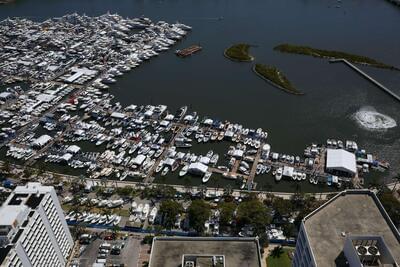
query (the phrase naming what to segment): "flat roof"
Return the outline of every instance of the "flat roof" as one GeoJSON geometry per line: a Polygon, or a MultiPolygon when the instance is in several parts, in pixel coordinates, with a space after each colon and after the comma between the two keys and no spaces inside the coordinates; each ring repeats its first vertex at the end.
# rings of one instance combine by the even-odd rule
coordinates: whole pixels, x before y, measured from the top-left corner
{"type": "Polygon", "coordinates": [[[327,160],[326,167],[329,169],[334,169],[353,173],[355,174],[357,170],[356,167],[356,159],[354,154],[342,149],[327,149],[327,160]]]}
{"type": "Polygon", "coordinates": [[[377,235],[382,236],[396,261],[400,263],[400,235],[393,224],[376,196],[372,191],[366,190],[348,190],[340,193],[309,215],[303,220],[305,232],[313,254],[318,267],[329,267],[333,266],[343,250],[346,237],[341,234],[345,231],[346,235],[377,235]]]}
{"type": "Polygon", "coordinates": [[[150,267],[157,267],[161,266],[166,267],[176,267],[181,265],[183,255],[225,255],[225,266],[234,267],[259,267],[261,266],[258,243],[257,239],[253,238],[209,238],[195,237],[191,238],[187,237],[154,237],[150,260],[150,267]]]}

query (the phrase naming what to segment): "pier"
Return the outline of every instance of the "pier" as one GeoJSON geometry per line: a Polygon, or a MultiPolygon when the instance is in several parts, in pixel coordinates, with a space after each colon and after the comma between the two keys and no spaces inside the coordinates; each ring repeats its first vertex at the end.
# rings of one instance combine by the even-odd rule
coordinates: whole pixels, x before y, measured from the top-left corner
{"type": "Polygon", "coordinates": [[[328,62],[333,63],[342,62],[344,63],[355,71],[361,75],[366,79],[371,82],[379,88],[397,100],[400,101],[400,96],[399,96],[389,89],[377,81],[373,78],[357,67],[353,64],[348,61],[349,60],[343,59],[332,59],[328,62]]]}

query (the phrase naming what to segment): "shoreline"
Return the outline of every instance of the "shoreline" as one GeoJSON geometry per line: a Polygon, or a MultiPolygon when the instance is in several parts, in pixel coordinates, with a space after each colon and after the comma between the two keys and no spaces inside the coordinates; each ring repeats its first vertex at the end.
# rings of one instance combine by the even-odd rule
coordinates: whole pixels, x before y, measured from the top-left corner
{"type": "Polygon", "coordinates": [[[284,91],[285,92],[289,94],[295,95],[299,95],[300,96],[305,94],[302,92],[298,92],[292,91],[281,86],[275,83],[258,72],[257,71],[255,65],[252,68],[252,70],[256,75],[269,83],[273,86],[284,91]]]}
{"type": "Polygon", "coordinates": [[[251,45],[242,43],[238,44],[236,44],[232,45],[224,50],[224,56],[229,59],[236,62],[250,62],[254,61],[255,58],[249,53],[249,48],[250,50],[251,45]],[[248,59],[241,59],[228,55],[228,50],[231,50],[229,49],[236,50],[240,50],[238,51],[233,51],[237,54],[239,54],[239,56],[248,57],[248,59]]]}
{"type": "Polygon", "coordinates": [[[331,60],[337,60],[344,59],[352,63],[357,64],[378,68],[390,70],[400,71],[400,68],[395,66],[389,65],[385,63],[381,62],[369,57],[340,51],[320,49],[307,46],[295,45],[284,43],[286,44],[280,44],[274,47],[273,50],[283,53],[302,55],[331,60]]]}
{"type": "MultiPolygon", "coordinates": [[[[85,182],[91,182],[97,185],[101,185],[105,182],[107,187],[114,187],[112,186],[120,187],[131,186],[135,188],[143,189],[149,186],[170,186],[174,188],[179,192],[184,193],[188,191],[188,187],[190,192],[200,192],[204,188],[204,184],[198,185],[199,186],[192,185],[188,186],[175,184],[157,183],[135,182],[135,181],[108,179],[96,179],[85,177],[85,182]]],[[[267,194],[272,194],[276,196],[288,199],[293,195],[299,193],[299,192],[286,192],[273,191],[255,190],[250,190],[232,189],[232,196],[240,196],[243,194],[256,193],[254,194],[260,195],[265,198],[267,194]]],[[[66,174],[52,171],[44,171],[43,175],[44,174],[50,175],[59,177],[63,182],[67,182],[72,183],[73,180],[79,180],[79,176],[66,174]]],[[[342,190],[337,191],[319,192],[300,192],[301,193],[309,195],[316,196],[325,197],[332,194],[336,194],[342,190]]],[[[211,192],[215,193],[224,194],[224,187],[207,187],[207,192],[211,192]]],[[[17,169],[22,171],[25,168],[21,165],[10,163],[10,167],[14,167],[11,169],[17,169]]],[[[38,171],[39,169],[32,167],[27,167],[32,170],[38,171]]],[[[0,161],[0,166],[2,167],[5,161],[0,161]]],[[[11,180],[19,181],[19,179],[11,178],[11,180]]]]}
{"type": "Polygon", "coordinates": [[[223,54],[227,59],[237,62],[242,62],[246,63],[253,62],[255,58],[253,56],[249,55],[249,57],[252,59],[246,60],[241,60],[233,58],[228,55],[227,55],[226,51],[227,53],[227,49],[225,49],[223,53],[223,54]]]}

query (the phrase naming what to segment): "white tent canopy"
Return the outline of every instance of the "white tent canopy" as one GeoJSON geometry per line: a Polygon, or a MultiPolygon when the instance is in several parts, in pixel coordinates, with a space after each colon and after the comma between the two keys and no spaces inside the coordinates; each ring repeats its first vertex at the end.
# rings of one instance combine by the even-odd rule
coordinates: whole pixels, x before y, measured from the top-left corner
{"type": "Polygon", "coordinates": [[[208,168],[207,166],[199,162],[195,162],[197,163],[191,163],[189,166],[189,167],[188,171],[193,174],[198,175],[202,175],[206,173],[208,168]]]}
{"type": "Polygon", "coordinates": [[[283,176],[292,177],[293,177],[294,168],[289,166],[284,166],[283,171],[283,176]]]}
{"type": "Polygon", "coordinates": [[[328,170],[332,170],[341,171],[353,174],[357,173],[356,172],[356,159],[354,154],[342,149],[327,149],[327,156],[326,167],[328,170]]]}
{"type": "Polygon", "coordinates": [[[142,165],[146,158],[146,156],[141,154],[140,154],[138,155],[137,155],[133,162],[133,164],[141,166],[139,165],[142,165]]]}
{"type": "Polygon", "coordinates": [[[33,141],[33,145],[36,146],[42,147],[43,146],[47,144],[52,138],[48,135],[43,135],[33,141]]]}

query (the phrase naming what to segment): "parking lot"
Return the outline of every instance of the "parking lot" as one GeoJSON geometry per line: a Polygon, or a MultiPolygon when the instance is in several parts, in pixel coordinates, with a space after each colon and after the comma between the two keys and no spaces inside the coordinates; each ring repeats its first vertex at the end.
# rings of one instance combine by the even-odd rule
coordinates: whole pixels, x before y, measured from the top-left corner
{"type": "Polygon", "coordinates": [[[129,237],[112,240],[105,240],[98,238],[96,238],[87,245],[81,245],[81,247],[85,247],[81,254],[79,258],[80,266],[85,267],[91,267],[95,262],[108,264],[107,266],[111,265],[118,266],[137,266],[139,259],[139,254],[141,250],[141,237],[130,236],[129,237]]]}

